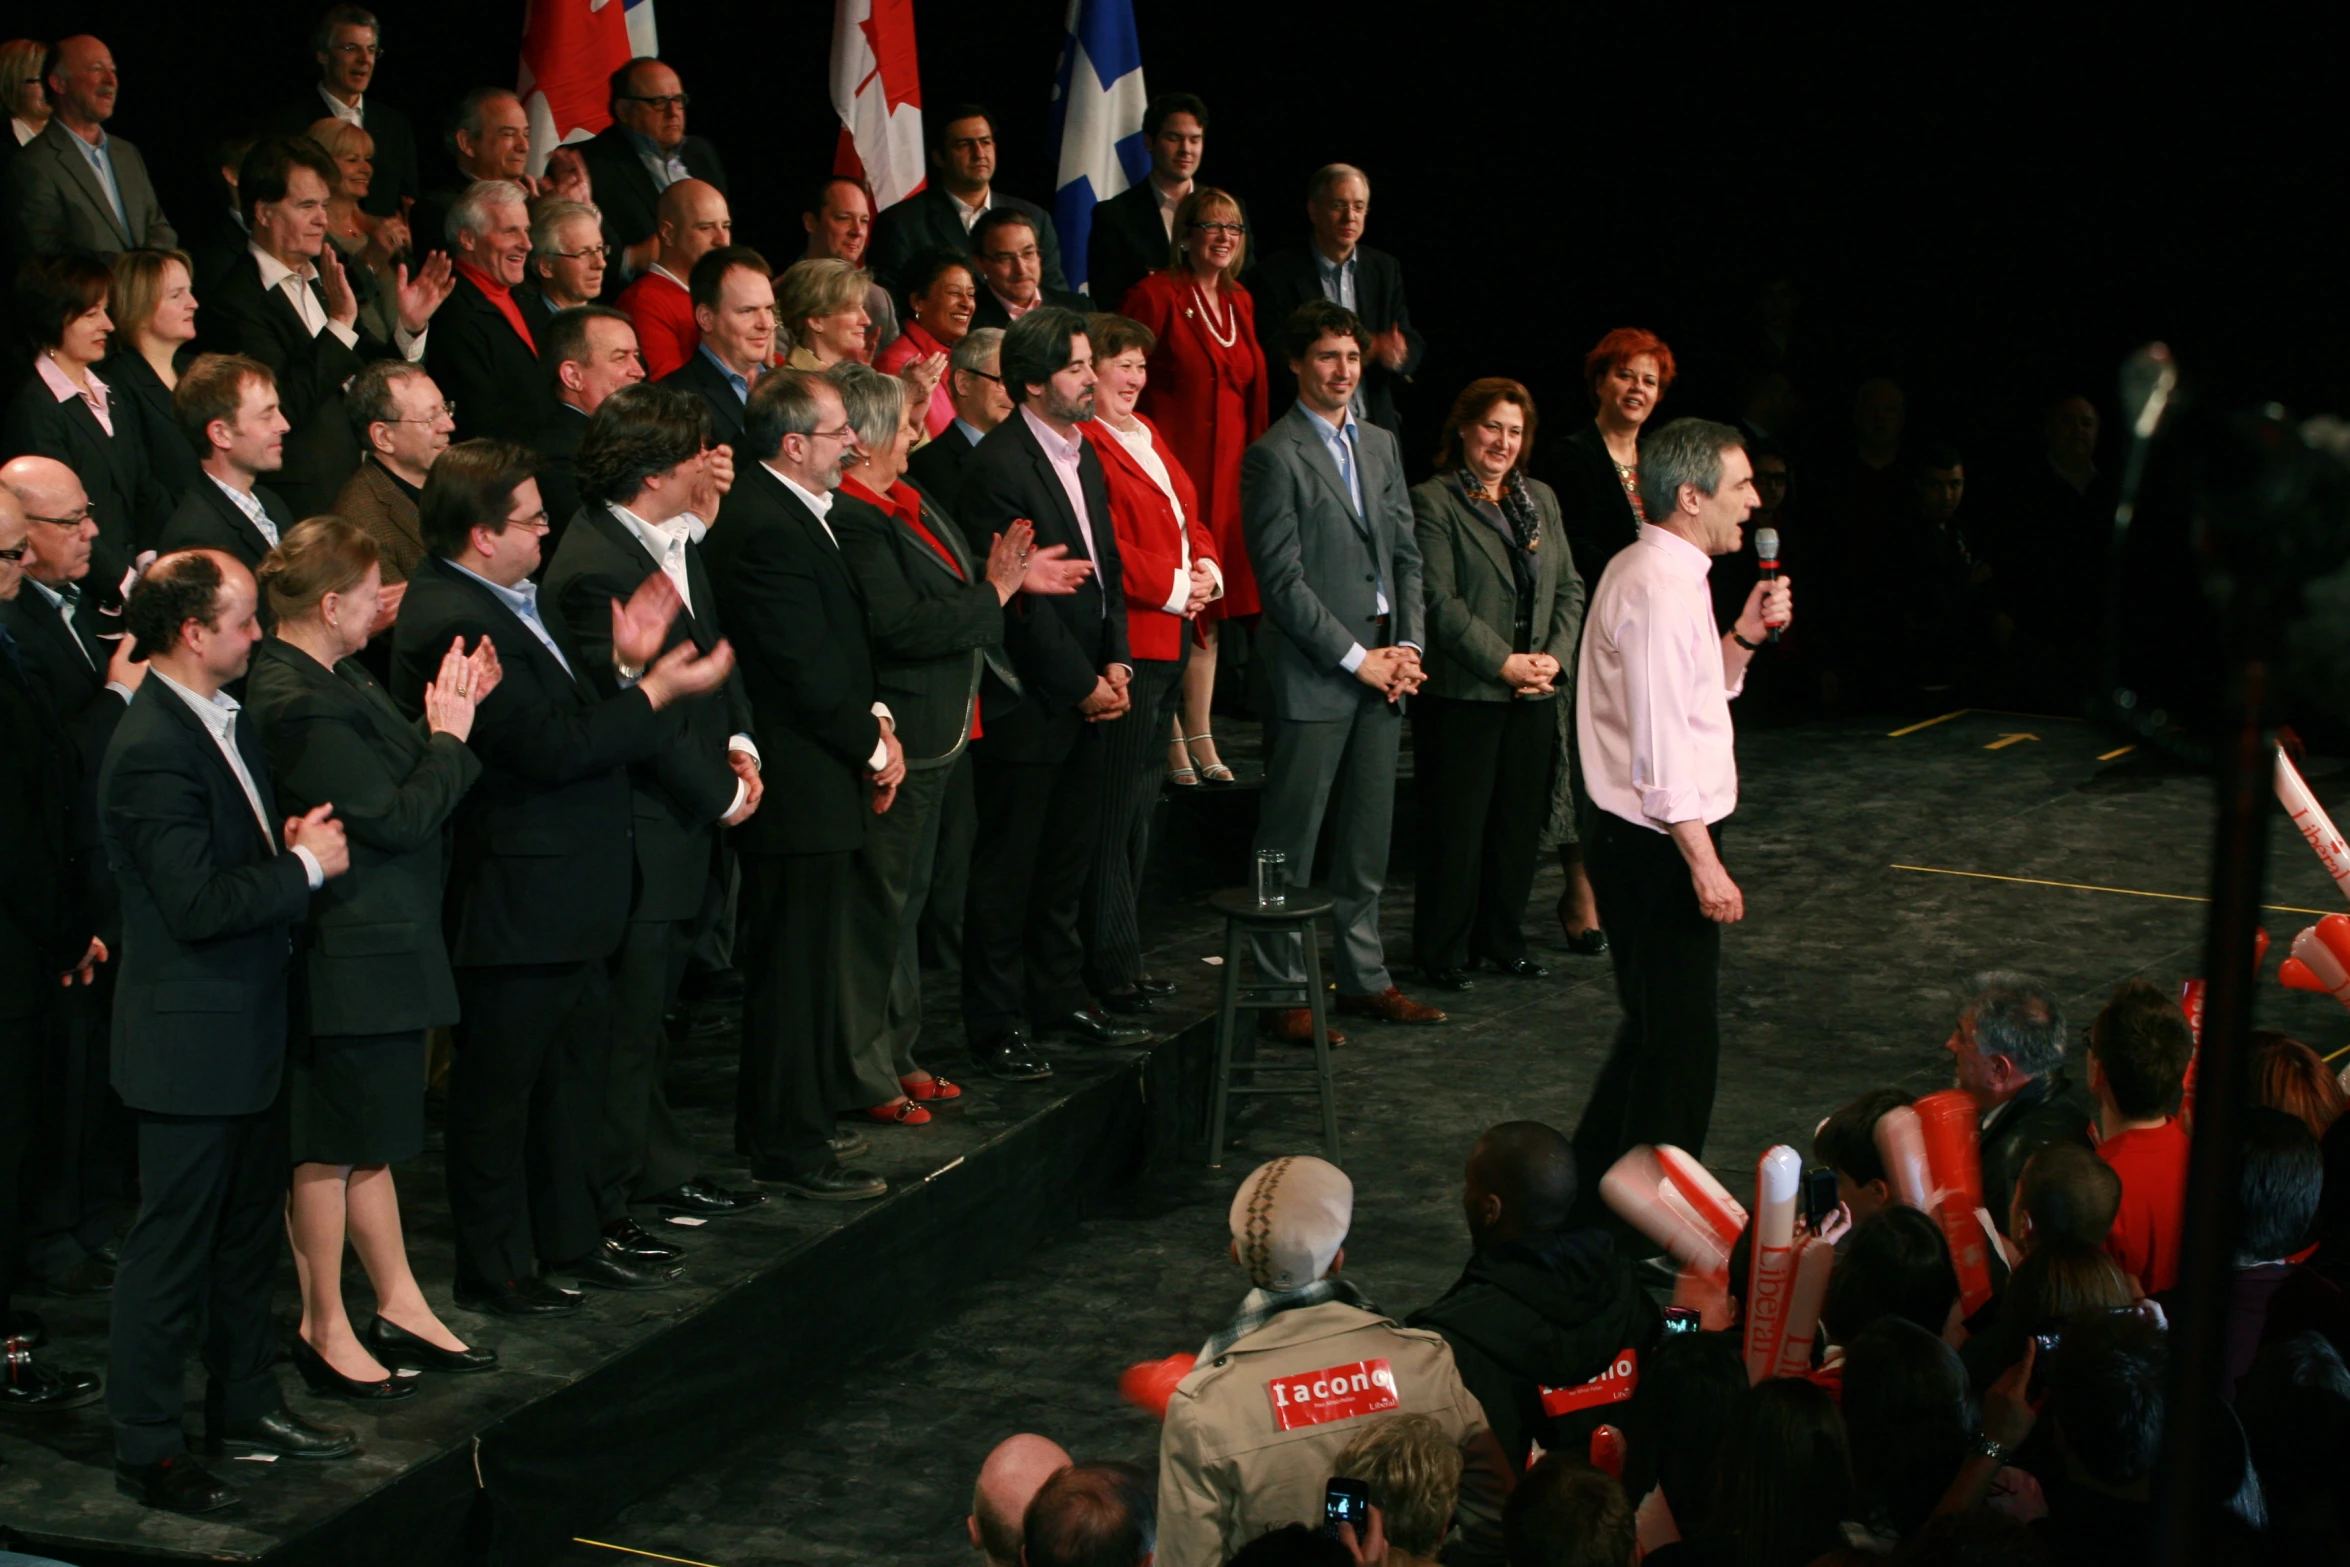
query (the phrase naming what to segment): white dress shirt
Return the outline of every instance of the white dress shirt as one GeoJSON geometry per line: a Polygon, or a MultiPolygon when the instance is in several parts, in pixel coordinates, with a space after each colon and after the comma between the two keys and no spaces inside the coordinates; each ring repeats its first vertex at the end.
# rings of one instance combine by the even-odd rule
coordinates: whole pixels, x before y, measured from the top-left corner
{"type": "MultiPolygon", "coordinates": [[[[827,537],[838,550],[838,540],[829,524],[828,515],[834,500],[833,492],[810,492],[772,464],[762,462],[762,466],[815,514],[827,537]]],[[[894,718],[886,703],[875,701],[870,710],[884,724],[884,739],[867,760],[867,766],[877,772],[887,764],[886,734],[894,725],[894,718]]]]}
{"type": "Polygon", "coordinates": [[[361,129],[365,128],[364,94],[359,95],[357,102],[347,103],[320,83],[317,87],[318,95],[323,101],[331,117],[361,129]]]}
{"type": "Polygon", "coordinates": [[[968,204],[950,191],[948,195],[956,216],[967,234],[972,230],[978,220],[989,208],[989,203],[984,200],[978,205],[968,204]]]}
{"type": "Polygon", "coordinates": [[[1594,804],[1627,821],[1661,832],[1681,821],[1717,822],[1730,815],[1737,805],[1737,778],[1728,701],[1743,685],[1728,678],[1707,582],[1711,559],[1700,549],[1671,531],[1643,525],[1637,541],[1609,561],[1587,611],[1576,685],[1576,718],[1586,791],[1594,804]]]}
{"type": "MultiPolygon", "coordinates": [[[[1139,423],[1132,433],[1103,420],[1096,420],[1135,459],[1171,503],[1178,525],[1180,560],[1168,599],[1161,607],[1166,613],[1181,614],[1189,602],[1191,561],[1186,513],[1148,427],[1139,423]]],[[[1220,567],[1210,560],[1207,566],[1215,584],[1212,598],[1222,598],[1224,590],[1220,567]]]]}
{"type": "Polygon", "coordinates": [[[1194,183],[1186,180],[1182,189],[1172,193],[1154,179],[1151,183],[1159,217],[1171,242],[1173,238],[1175,214],[1183,199],[1190,194],[1194,183]]]}
{"type": "MultiPolygon", "coordinates": [[[[280,852],[279,825],[272,822],[259,794],[257,786],[235,742],[234,731],[241,705],[223,691],[205,699],[151,667],[148,675],[178,697],[196,714],[236,777],[261,828],[262,837],[272,856],[280,852]]],[[[325,880],[322,864],[309,848],[297,845],[292,851],[304,865],[309,889],[318,890],[325,880]]]]}
{"type": "MultiPolygon", "coordinates": [[[[1037,439],[1060,483],[1075,515],[1088,559],[1098,564],[1100,557],[1085,499],[1080,466],[1085,443],[1081,435],[1062,436],[1023,402],[1019,407],[1019,413],[1037,439]]],[[[1107,598],[1104,594],[1103,615],[1107,615],[1107,598]]]]}
{"type": "MultiPolygon", "coordinates": [[[[71,599],[63,592],[28,576],[24,581],[50,605],[64,625],[75,649],[93,670],[100,668],[76,629],[74,616],[81,598],[81,589],[75,585],[71,599]]],[[[115,680],[107,680],[105,689],[118,695],[127,706],[136,693],[131,686],[115,680]]]]}
{"type": "MultiPolygon", "coordinates": [[[[359,335],[353,327],[330,319],[320,298],[308,286],[318,275],[315,263],[305,261],[302,271],[293,270],[259,245],[248,242],[248,251],[258,265],[262,288],[283,293],[312,338],[323,330],[332,332],[346,348],[356,349],[359,335]]],[[[423,361],[427,335],[426,331],[411,333],[403,326],[395,325],[395,345],[409,362],[423,361]]]]}
{"type": "MultiPolygon", "coordinates": [[[[706,534],[707,526],[695,513],[684,513],[664,523],[649,523],[630,510],[615,503],[610,508],[619,521],[637,538],[675,587],[688,615],[695,613],[685,553],[688,544],[698,544],[706,534]]],[[[739,733],[729,737],[728,750],[749,754],[755,765],[763,763],[756,745],[749,735],[739,733]]],[[[738,782],[737,796],[725,815],[732,816],[742,805],[748,785],[738,782]]]]}
{"type": "Polygon", "coordinates": [[[249,489],[240,489],[227,483],[207,470],[205,476],[219,488],[253,524],[274,549],[280,542],[277,526],[257,496],[249,489]]]}

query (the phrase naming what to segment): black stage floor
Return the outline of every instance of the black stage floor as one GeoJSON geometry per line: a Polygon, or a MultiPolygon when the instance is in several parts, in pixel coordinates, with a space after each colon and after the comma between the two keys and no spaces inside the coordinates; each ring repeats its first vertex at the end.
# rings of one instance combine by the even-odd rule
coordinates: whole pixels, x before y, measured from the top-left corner
{"type": "MultiPolygon", "coordinates": [[[[458,1561],[465,1549],[569,1565],[662,1558],[716,1565],[961,1561],[969,1481],[989,1445],[1015,1429],[1048,1433],[1080,1455],[1154,1461],[1156,1428],[1115,1399],[1124,1363],[1198,1345],[1235,1307],[1243,1288],[1224,1256],[1224,1213],[1235,1180],[1256,1159],[1315,1146],[1310,1101],[1260,1102],[1219,1172],[1199,1163],[1196,1105],[1203,1029],[1170,1050],[1066,1054],[1051,1086],[982,1089],[929,1129],[875,1132],[876,1159],[901,1189],[886,1203],[844,1213],[776,1203],[751,1220],[695,1231],[692,1284],[657,1296],[600,1296],[572,1323],[528,1332],[452,1317],[504,1351],[509,1370],[468,1383],[440,1381],[382,1421],[289,1393],[306,1412],[356,1419],[369,1438],[366,1459],[316,1469],[230,1464],[248,1505],[212,1524],[147,1515],[110,1491],[101,1412],[0,1428],[0,1524],[69,1560],[458,1561]]],[[[1751,730],[1741,741],[1744,804],[1726,838],[1750,917],[1725,943],[1722,1088],[1707,1159],[1736,1189],[1750,1185],[1753,1158],[1867,1087],[1942,1085],[1952,990],[1981,967],[2022,967],[2052,980],[2081,1024],[2117,980],[2140,972],[2172,985],[2198,963],[2212,810],[2210,784],[2073,721],[1970,712],[1912,730],[1902,719],[1751,730]]],[[[1485,1124],[1528,1115],[1570,1128],[1617,1019],[1606,962],[1567,957],[1548,911],[1560,878],[1545,868],[1528,919],[1549,980],[1487,978],[1434,1029],[1359,1028],[1338,1061],[1346,1161],[1359,1186],[1348,1270],[1388,1309],[1404,1312],[1442,1291],[1459,1264],[1458,1163],[1485,1124]]],[[[1183,984],[1176,1022],[1206,1012],[1218,934],[1196,894],[1238,876],[1254,801],[1244,786],[1169,803],[1153,967],[1183,984]]],[[[2278,942],[2343,901],[2295,835],[2277,825],[2268,900],[2278,942]]],[[[2262,1020],[2332,1051],[2350,1038],[2332,1000],[2282,991],[2270,977],[2261,989],[2262,1020]]],[[[448,1261],[431,1171],[405,1172],[427,1292],[446,1301],[448,1261]]],[[[685,1093],[718,1157],[727,1060],[724,1040],[687,1062],[685,1093]]],[[[96,1365],[103,1307],[50,1304],[69,1356],[96,1365]]],[[[1391,951],[1402,952],[1410,921],[1408,848],[1386,911],[1391,951]]],[[[1228,751],[1247,779],[1248,745],[1236,730],[1228,751]]]]}

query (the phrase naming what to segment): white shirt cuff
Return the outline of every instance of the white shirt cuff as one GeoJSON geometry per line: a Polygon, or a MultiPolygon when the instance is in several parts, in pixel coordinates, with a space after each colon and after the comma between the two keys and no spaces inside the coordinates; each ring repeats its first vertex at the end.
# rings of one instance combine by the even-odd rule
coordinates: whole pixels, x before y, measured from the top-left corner
{"type": "Polygon", "coordinates": [[[727,748],[730,752],[740,752],[746,754],[751,758],[756,769],[763,772],[763,758],[756,744],[748,734],[739,733],[729,737],[727,748]]]}
{"type": "Polygon", "coordinates": [[[1187,605],[1190,597],[1190,577],[1186,571],[1179,569],[1173,573],[1172,592],[1161,608],[1168,613],[1180,615],[1187,605]]]}
{"type": "Polygon", "coordinates": [[[1367,650],[1358,642],[1342,657],[1340,668],[1351,675],[1356,672],[1367,656],[1367,650]]]}
{"type": "Polygon", "coordinates": [[[359,339],[354,328],[330,318],[326,323],[326,327],[346,349],[355,349],[359,339]]]}
{"type": "Polygon", "coordinates": [[[894,729],[894,719],[887,705],[878,701],[872,704],[871,710],[876,717],[884,722],[888,727],[867,764],[870,769],[878,771],[887,765],[888,757],[887,735],[890,729],[894,729]]]}
{"type": "Polygon", "coordinates": [[[304,864],[309,890],[315,891],[321,888],[325,879],[322,865],[313,851],[306,846],[296,846],[290,852],[304,864]]]}
{"type": "Polygon", "coordinates": [[[424,330],[411,334],[403,327],[396,325],[394,331],[394,343],[409,363],[421,363],[424,359],[429,326],[424,330]]]}
{"type": "Polygon", "coordinates": [[[1214,587],[1211,599],[1221,599],[1226,593],[1225,580],[1220,568],[1220,564],[1213,559],[1204,559],[1201,563],[1205,565],[1213,580],[1214,587]]]}
{"type": "Polygon", "coordinates": [[[741,811],[748,795],[748,782],[738,778],[737,788],[728,808],[722,815],[722,820],[731,819],[741,811]]]}
{"type": "Polygon", "coordinates": [[[120,696],[126,705],[132,701],[135,695],[133,688],[121,682],[109,681],[105,689],[120,696]]]}

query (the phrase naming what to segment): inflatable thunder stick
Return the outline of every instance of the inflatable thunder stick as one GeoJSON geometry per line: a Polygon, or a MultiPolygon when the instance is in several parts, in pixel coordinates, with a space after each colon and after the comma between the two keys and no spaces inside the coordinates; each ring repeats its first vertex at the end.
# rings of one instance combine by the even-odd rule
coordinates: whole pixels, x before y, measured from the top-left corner
{"type": "MultiPolygon", "coordinates": [[[[2183,983],[2179,1004],[2189,1026],[2191,1038],[2199,1048],[2207,994],[2207,980],[2192,977],[2183,983]]],[[[2198,1057],[2192,1052],[2183,1079],[2181,1115],[2182,1124],[2191,1130],[2198,1057]]],[[[2265,928],[2255,926],[2255,975],[2264,963],[2271,940],[2265,928]]],[[[2294,984],[2292,977],[2280,971],[2280,978],[2289,986],[2294,984]]]]}
{"type": "Polygon", "coordinates": [[[1748,1213],[1699,1161],[1674,1145],[1657,1145],[1654,1152],[1661,1175],[1696,1218],[1722,1242],[1726,1252],[1745,1231],[1748,1213]]]}
{"type": "Polygon", "coordinates": [[[1591,1465],[1621,1482],[1627,1457],[1627,1442],[1623,1432],[1615,1426],[1602,1424],[1594,1428],[1589,1445],[1588,1454],[1591,1465]]]}
{"type": "Polygon", "coordinates": [[[1161,1360],[1140,1362],[1130,1365],[1120,1376],[1118,1385],[1120,1394],[1125,1400],[1163,1422],[1173,1395],[1180,1383],[1196,1366],[1197,1356],[1184,1351],[1161,1360]]]}
{"type": "Polygon", "coordinates": [[[1749,1383],[1759,1383],[1776,1374],[1793,1282],[1795,1215],[1803,1167],[1801,1158],[1793,1148],[1781,1144],[1770,1149],[1758,1161],[1754,1232],[1746,1307],[1744,1351],[1749,1383]]]}
{"type": "Polygon", "coordinates": [[[1774,1376],[1806,1378],[1813,1370],[1812,1357],[1824,1298],[1834,1260],[1834,1245],[1816,1235],[1805,1235],[1797,1249],[1793,1279],[1774,1376]]]}
{"type": "Polygon", "coordinates": [[[1642,1144],[1627,1151],[1601,1179],[1602,1200],[1619,1216],[1687,1268],[1704,1275],[1727,1274],[1730,1244],[1692,1216],[1690,1204],[1670,1202],[1664,1194],[1664,1179],[1655,1148],[1642,1144]]]}
{"type": "Polygon", "coordinates": [[[1948,1089],[1923,1096],[1912,1107],[1920,1125],[1929,1175],[1934,1185],[1935,1206],[1930,1211],[1940,1224],[1951,1252],[1965,1314],[1971,1316],[1991,1300],[1993,1294],[1984,1229],[1977,1217],[1983,1203],[1978,1133],[1980,1113],[1965,1090],[1948,1089]]]}
{"type": "Polygon", "coordinates": [[[2303,929],[2293,940],[2288,958],[2280,965],[2279,978],[2286,987],[2330,994],[2345,1006],[2350,1006],[2350,917],[2334,914],[2322,917],[2316,925],[2303,929]]]}
{"type": "Polygon", "coordinates": [[[1930,1214],[1933,1210],[1933,1187],[1917,1113],[1911,1107],[1898,1107],[1881,1116],[1873,1135],[1896,1197],[1904,1204],[1930,1214]]]}
{"type": "Polygon", "coordinates": [[[2274,789],[2294,825],[2315,853],[2324,869],[2346,896],[2350,896],[2350,848],[2291,761],[2280,748],[2275,756],[2274,789]]]}

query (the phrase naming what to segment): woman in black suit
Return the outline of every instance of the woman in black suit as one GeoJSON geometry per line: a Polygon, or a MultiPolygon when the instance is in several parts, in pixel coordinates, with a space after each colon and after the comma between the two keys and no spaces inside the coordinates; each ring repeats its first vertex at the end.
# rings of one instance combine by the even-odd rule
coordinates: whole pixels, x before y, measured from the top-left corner
{"type": "Polygon", "coordinates": [[[169,508],[200,475],[199,457],[175,416],[172,397],[196,334],[196,299],[191,258],[183,251],[138,249],[121,252],[112,259],[113,283],[109,309],[114,325],[109,357],[99,366],[123,416],[136,420],[145,447],[151,476],[169,508]]]}
{"type": "Polygon", "coordinates": [[[355,656],[365,645],[382,590],[377,546],[370,536],[340,518],[319,516],[294,527],[263,562],[259,577],[277,615],[276,633],[253,654],[245,699],[267,747],[283,811],[296,814],[330,802],[347,833],[354,869],[314,899],[303,939],[309,1037],[292,1059],[288,1085],[294,1165],[288,1223],[304,1296],[293,1360],[313,1389],[356,1399],[398,1399],[413,1389],[395,1370],[473,1371],[495,1363],[494,1352],[470,1348],[443,1324],[425,1301],[406,1260],[390,1165],[423,1151],[427,1029],[456,1021],[458,998],[439,927],[449,819],[482,767],[466,744],[476,708],[500,678],[496,655],[486,638],[469,658],[453,643],[425,697],[424,722],[407,721],[355,656]],[[354,1333],[340,1294],[345,1229],[377,1294],[377,1314],[363,1335],[354,1333]]]}
{"type": "Polygon", "coordinates": [[[1522,919],[1559,761],[1556,713],[1570,693],[1586,592],[1551,489],[1524,474],[1538,419],[1533,401],[1523,384],[1491,377],[1465,387],[1448,417],[1434,477],[1411,490],[1427,608],[1426,682],[1411,706],[1421,803],[1414,937],[1416,962],[1432,985],[1462,991],[1480,960],[1523,978],[1548,972],[1528,956],[1522,919]]]}

